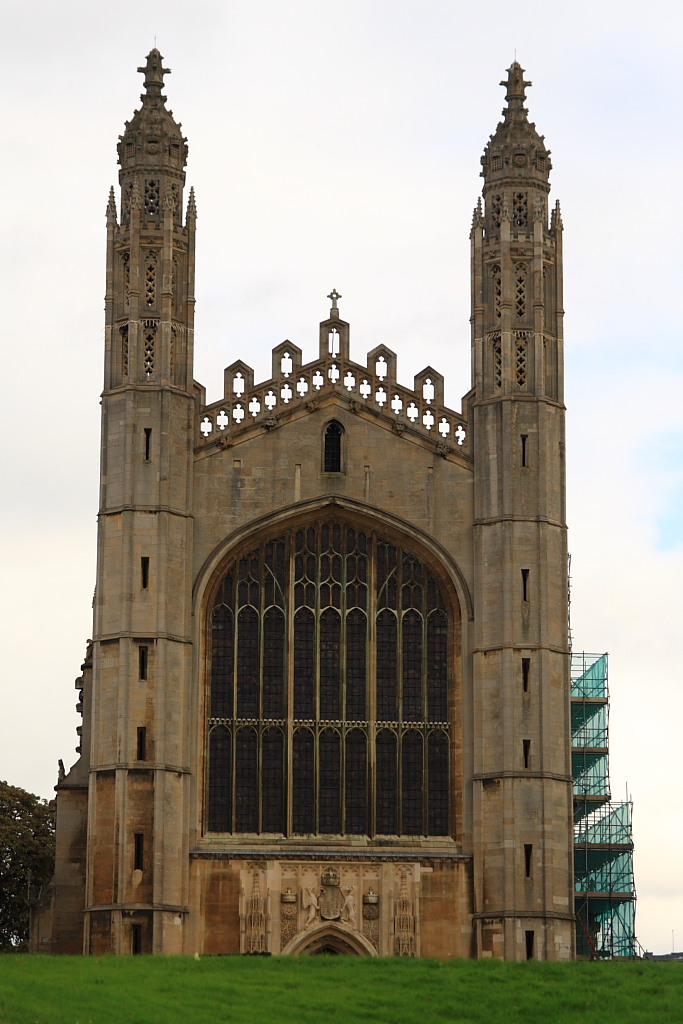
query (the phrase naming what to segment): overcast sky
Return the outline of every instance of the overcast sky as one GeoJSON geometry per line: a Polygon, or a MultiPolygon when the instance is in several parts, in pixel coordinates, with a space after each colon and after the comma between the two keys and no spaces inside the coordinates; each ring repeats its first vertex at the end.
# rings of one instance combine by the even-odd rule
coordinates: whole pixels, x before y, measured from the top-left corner
{"type": "Polygon", "coordinates": [[[138,104],[143,80],[135,71],[156,41],[171,72],[164,91],[189,140],[188,184],[196,186],[198,214],[196,375],[211,402],[221,396],[222,369],[239,357],[253,364],[257,381],[269,377],[270,349],[287,337],[315,358],[318,321],[327,315],[330,288],[341,291],[341,315],[351,323],[351,355],[359,362],[382,341],[398,352],[398,379],[406,385],[427,362],[445,375],[447,403],[457,408],[469,387],[469,226],[481,185],[479,156],[505,105],[499,82],[516,55],[531,82],[528,110],[552,150],[552,197],[561,200],[564,221],[570,547],[572,554],[572,621],[575,649],[610,653],[610,762],[613,798],[634,797],[638,933],[646,950],[683,949],[683,871],[681,585],[683,574],[683,382],[681,331],[681,5],[654,0],[457,3],[453,0],[250,1],[166,0],[165,4],[40,2],[5,8],[0,66],[4,102],[0,271],[2,294],[2,612],[0,778],[50,798],[60,757],[68,768],[75,758],[75,679],[90,635],[98,494],[99,398],[102,382],[105,209],[109,185],[117,181],[116,140],[138,104]]]}

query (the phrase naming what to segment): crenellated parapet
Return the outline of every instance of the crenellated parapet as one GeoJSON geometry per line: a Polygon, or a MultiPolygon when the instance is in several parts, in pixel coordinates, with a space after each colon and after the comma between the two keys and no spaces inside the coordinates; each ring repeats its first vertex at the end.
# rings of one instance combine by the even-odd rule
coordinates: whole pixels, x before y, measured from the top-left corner
{"type": "Polygon", "coordinates": [[[349,353],[349,324],[339,318],[336,292],[331,293],[333,304],[329,318],[320,323],[319,356],[313,361],[303,364],[301,348],[286,340],[272,350],[272,378],[255,384],[253,369],[240,359],[225,369],[223,398],[200,409],[197,422],[197,449],[201,452],[236,443],[255,433],[273,430],[289,419],[316,409],[328,400],[343,402],[352,412],[374,418],[398,434],[436,445],[440,455],[447,457],[451,452],[469,456],[467,417],[444,405],[444,378],[429,365],[415,376],[413,388],[397,383],[397,355],[386,346],[380,345],[368,352],[365,365],[351,361],[349,353]]]}

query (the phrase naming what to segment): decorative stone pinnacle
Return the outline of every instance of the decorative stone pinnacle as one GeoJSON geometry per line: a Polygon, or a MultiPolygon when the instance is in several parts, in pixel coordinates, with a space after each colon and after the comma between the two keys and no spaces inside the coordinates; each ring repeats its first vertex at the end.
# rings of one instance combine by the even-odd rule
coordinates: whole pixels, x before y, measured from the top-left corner
{"type": "Polygon", "coordinates": [[[107,220],[116,223],[117,215],[115,195],[113,186],[111,186],[109,193],[106,211],[107,220]]]}
{"type": "Polygon", "coordinates": [[[553,229],[558,230],[562,230],[563,226],[559,199],[557,200],[554,208],[552,214],[552,218],[551,225],[553,229]]]}
{"type": "Polygon", "coordinates": [[[500,85],[506,87],[506,98],[509,107],[513,107],[522,108],[526,98],[525,93],[525,89],[532,86],[532,81],[524,81],[524,70],[516,60],[515,60],[508,70],[508,79],[500,82],[500,85]]]}
{"type": "Polygon", "coordinates": [[[327,297],[332,301],[331,313],[336,310],[338,313],[338,308],[337,304],[338,300],[342,297],[340,293],[334,288],[331,292],[327,297]]]}
{"type": "Polygon", "coordinates": [[[479,198],[476,207],[474,208],[471,228],[473,232],[477,228],[484,226],[484,220],[481,197],[479,198]]]}
{"type": "Polygon", "coordinates": [[[187,217],[190,218],[196,219],[197,215],[195,196],[194,188],[193,185],[190,189],[187,208],[187,217]]]}
{"type": "Polygon", "coordinates": [[[130,200],[130,205],[131,209],[142,209],[142,198],[138,181],[136,177],[133,183],[130,200]]]}
{"type": "Polygon", "coordinates": [[[159,50],[155,46],[146,57],[147,62],[146,65],[137,69],[139,73],[145,74],[144,85],[147,93],[141,97],[144,103],[146,97],[157,97],[165,101],[165,98],[161,96],[161,90],[163,87],[163,75],[171,73],[170,69],[163,68],[163,58],[159,50]]]}

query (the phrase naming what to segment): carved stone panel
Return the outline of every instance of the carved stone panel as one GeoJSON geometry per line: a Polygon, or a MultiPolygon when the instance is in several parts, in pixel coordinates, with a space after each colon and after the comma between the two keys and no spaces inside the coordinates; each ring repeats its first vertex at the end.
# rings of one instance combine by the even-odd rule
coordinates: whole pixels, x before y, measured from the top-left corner
{"type": "Polygon", "coordinates": [[[297,933],[298,929],[298,897],[296,892],[291,888],[287,888],[282,891],[280,899],[280,938],[281,948],[285,946],[297,933]]]}
{"type": "Polygon", "coordinates": [[[378,893],[371,886],[363,895],[363,933],[368,940],[377,948],[379,948],[379,925],[380,911],[379,902],[380,898],[378,893]]]}
{"type": "Polygon", "coordinates": [[[416,925],[414,901],[410,891],[412,887],[409,882],[408,872],[402,871],[399,876],[399,894],[396,902],[394,922],[394,954],[401,956],[416,956],[416,925]]]}
{"type": "Polygon", "coordinates": [[[241,920],[240,924],[242,952],[249,954],[268,952],[268,934],[266,912],[266,902],[262,894],[261,885],[261,873],[260,868],[253,866],[247,875],[246,882],[247,889],[243,886],[240,911],[241,920]]]}
{"type": "MultiPolygon", "coordinates": [[[[280,916],[273,921],[273,952],[281,952],[296,940],[294,947],[297,952],[303,951],[307,945],[306,933],[311,933],[312,939],[327,924],[355,932],[380,955],[419,956],[419,864],[363,863],[316,863],[287,861],[273,865],[272,884],[279,887],[279,896],[273,904],[273,913],[280,916]]],[[[258,922],[255,916],[258,911],[252,884],[252,899],[248,908],[251,913],[245,933],[244,951],[256,951],[258,922]]]]}
{"type": "Polygon", "coordinates": [[[322,872],[319,907],[321,918],[325,920],[336,920],[340,918],[344,901],[340,886],[340,873],[334,869],[328,869],[322,872]]]}

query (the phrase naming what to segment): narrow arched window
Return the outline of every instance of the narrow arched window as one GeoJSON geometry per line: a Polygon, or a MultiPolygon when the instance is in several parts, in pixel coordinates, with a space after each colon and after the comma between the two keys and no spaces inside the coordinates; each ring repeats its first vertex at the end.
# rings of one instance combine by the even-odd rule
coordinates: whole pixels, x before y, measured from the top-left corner
{"type": "Polygon", "coordinates": [[[341,425],[336,421],[332,421],[328,425],[325,431],[324,440],[324,472],[342,472],[342,454],[341,450],[343,429],[341,425]]]}

